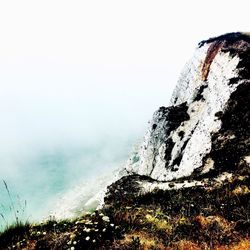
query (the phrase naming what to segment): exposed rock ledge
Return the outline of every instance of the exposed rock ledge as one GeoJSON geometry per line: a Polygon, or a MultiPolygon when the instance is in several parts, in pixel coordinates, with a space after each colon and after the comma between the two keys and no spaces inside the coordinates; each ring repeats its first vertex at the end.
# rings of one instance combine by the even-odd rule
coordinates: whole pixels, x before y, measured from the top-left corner
{"type": "Polygon", "coordinates": [[[154,114],[142,144],[131,156],[125,168],[121,170],[122,178],[109,186],[105,197],[103,209],[119,223],[129,227],[125,232],[125,239],[118,241],[119,249],[135,249],[135,237],[139,239],[138,249],[250,249],[249,231],[250,227],[250,189],[249,185],[250,161],[250,38],[247,34],[239,33],[231,33],[201,42],[195,52],[194,56],[186,65],[172,96],[169,107],[160,107],[154,114]]]}
{"type": "MultiPolygon", "coordinates": [[[[141,191],[151,190],[155,188],[168,189],[169,185],[182,180],[203,180],[199,185],[206,183],[207,178],[215,178],[214,181],[222,176],[226,178],[232,174],[241,173],[244,165],[249,166],[250,150],[250,66],[250,39],[247,34],[239,33],[232,33],[200,42],[194,56],[186,65],[172,96],[169,107],[160,107],[154,114],[143,142],[138,150],[133,153],[126,166],[121,172],[124,175],[133,175],[146,176],[153,180],[153,184],[145,180],[140,182],[141,191]]],[[[179,183],[176,187],[183,187],[179,183]]]]}

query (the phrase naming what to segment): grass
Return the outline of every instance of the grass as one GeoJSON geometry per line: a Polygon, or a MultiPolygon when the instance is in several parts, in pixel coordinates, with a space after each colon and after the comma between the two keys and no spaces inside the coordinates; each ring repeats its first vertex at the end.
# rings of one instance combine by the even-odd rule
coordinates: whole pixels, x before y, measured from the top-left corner
{"type": "Polygon", "coordinates": [[[24,223],[20,221],[19,221],[7,226],[6,227],[4,231],[0,233],[0,248],[11,244],[12,243],[21,241],[22,239],[27,237],[30,228],[30,224],[28,222],[24,223]]]}
{"type": "MultiPolygon", "coordinates": [[[[132,196],[124,200],[122,194],[122,189],[126,189],[126,178],[124,178],[124,184],[120,182],[117,186],[112,188],[117,190],[114,196],[112,191],[110,197],[106,197],[106,203],[109,204],[107,212],[114,213],[114,218],[125,230],[124,235],[128,242],[131,235],[136,235],[140,233],[150,234],[150,239],[154,239],[160,247],[162,243],[166,249],[220,249],[229,249],[228,247],[237,246],[243,241],[245,245],[240,249],[248,249],[247,246],[249,239],[249,222],[250,205],[249,200],[250,196],[248,191],[250,180],[248,175],[244,177],[236,175],[221,186],[201,187],[183,188],[178,190],[158,191],[137,197],[132,196]]],[[[139,237],[140,242],[144,241],[139,237]]]]}
{"type": "MultiPolygon", "coordinates": [[[[1,218],[3,222],[3,229],[2,233],[0,230],[0,249],[4,249],[6,245],[12,245],[12,243],[19,242],[18,248],[19,247],[20,249],[23,244],[22,240],[28,236],[29,230],[31,226],[30,225],[28,221],[24,219],[24,215],[26,211],[27,203],[26,201],[22,202],[19,196],[15,197],[18,198],[15,200],[12,195],[7,183],[4,179],[3,184],[9,201],[8,208],[12,217],[12,222],[10,223],[3,213],[0,213],[1,218]]],[[[6,206],[2,205],[1,207],[5,210],[6,210],[6,206]]]]}
{"type": "Polygon", "coordinates": [[[0,235],[1,246],[5,249],[14,246],[18,249],[69,249],[73,250],[82,249],[125,249],[149,249],[153,250],[160,249],[178,249],[183,250],[214,249],[221,250],[232,249],[237,250],[249,249],[250,240],[249,235],[249,206],[249,194],[248,190],[250,181],[248,176],[236,175],[221,186],[184,188],[177,190],[170,190],[166,191],[158,190],[150,194],[135,196],[132,191],[124,198],[124,191],[128,192],[126,188],[136,189],[130,177],[129,183],[126,178],[112,185],[110,189],[114,188],[118,192],[110,192],[106,200],[106,206],[102,209],[80,217],[74,220],[55,221],[51,219],[46,222],[35,225],[23,224],[10,227],[0,235]]]}

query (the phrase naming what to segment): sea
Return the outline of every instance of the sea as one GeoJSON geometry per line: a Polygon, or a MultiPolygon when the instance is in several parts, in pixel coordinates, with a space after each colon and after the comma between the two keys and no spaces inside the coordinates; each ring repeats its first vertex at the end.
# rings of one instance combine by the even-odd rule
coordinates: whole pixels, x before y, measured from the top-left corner
{"type": "Polygon", "coordinates": [[[3,72],[1,80],[0,107],[0,231],[15,222],[39,222],[52,216],[58,219],[76,216],[87,210],[94,210],[97,202],[88,202],[111,181],[117,171],[124,166],[134,147],[142,141],[153,112],[159,107],[167,104],[174,85],[167,84],[167,73],[165,68],[150,68],[130,70],[78,70],[54,72],[48,70],[42,74],[27,67],[16,74],[8,74],[3,72]]]}
{"type": "MultiPolygon", "coordinates": [[[[77,145],[53,146],[44,149],[28,148],[29,153],[19,155],[11,154],[7,160],[6,155],[0,159],[1,165],[6,167],[6,171],[0,183],[0,211],[1,215],[0,219],[1,230],[16,221],[31,222],[45,220],[51,216],[61,219],[78,215],[78,213],[85,212],[84,205],[95,193],[101,191],[109,181],[112,173],[124,165],[134,144],[138,138],[134,136],[123,138],[114,135],[113,138],[101,139],[98,143],[90,145],[82,143],[77,145]],[[82,198],[79,204],[79,194],[82,198]],[[76,206],[74,201],[78,201],[76,206]],[[71,191],[69,196],[68,191],[71,191]]],[[[95,209],[97,204],[87,208],[89,209],[95,209]]]]}

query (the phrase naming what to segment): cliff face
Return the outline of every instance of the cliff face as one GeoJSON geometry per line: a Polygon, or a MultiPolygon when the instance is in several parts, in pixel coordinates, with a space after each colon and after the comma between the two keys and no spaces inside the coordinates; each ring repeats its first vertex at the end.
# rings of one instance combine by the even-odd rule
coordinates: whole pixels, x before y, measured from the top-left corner
{"type": "Polygon", "coordinates": [[[248,35],[240,33],[232,33],[201,42],[195,52],[194,57],[186,64],[168,107],[160,107],[154,114],[143,142],[138,150],[133,153],[122,173],[123,177],[108,187],[103,209],[114,219],[115,223],[125,225],[124,234],[125,239],[116,240],[114,244],[119,245],[119,249],[246,249],[250,249],[249,231],[250,227],[250,180],[249,175],[250,169],[250,39],[248,35]]]}
{"type": "Polygon", "coordinates": [[[238,250],[250,249],[250,177],[250,39],[248,35],[240,33],[232,33],[204,41],[199,44],[194,56],[186,65],[171,99],[169,107],[160,107],[154,114],[143,142],[139,149],[133,153],[126,166],[120,173],[122,177],[108,187],[102,208],[72,221],[49,221],[45,224],[31,225],[18,225],[0,234],[0,249],[108,249],[126,250],[131,249],[168,249],[223,250],[227,249],[238,250]]]}
{"type": "Polygon", "coordinates": [[[186,65],[172,96],[169,107],[160,107],[154,114],[143,142],[138,151],[133,153],[126,167],[127,173],[147,176],[158,181],[170,181],[191,176],[199,179],[208,176],[217,177],[238,171],[241,165],[250,164],[250,114],[249,109],[250,105],[250,65],[250,39],[247,35],[240,33],[233,33],[200,42],[193,57],[186,65]]]}

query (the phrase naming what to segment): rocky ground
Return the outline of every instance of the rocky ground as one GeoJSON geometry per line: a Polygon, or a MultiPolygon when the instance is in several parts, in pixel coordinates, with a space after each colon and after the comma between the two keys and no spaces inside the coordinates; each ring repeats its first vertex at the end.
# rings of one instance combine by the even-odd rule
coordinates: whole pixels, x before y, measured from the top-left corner
{"type": "Polygon", "coordinates": [[[196,186],[189,188],[173,189],[164,191],[160,190],[138,196],[132,195],[137,193],[137,182],[143,178],[152,181],[146,177],[136,176],[124,177],[109,187],[109,194],[105,200],[106,204],[103,209],[83,216],[72,221],[65,221],[57,222],[52,220],[40,225],[23,225],[19,227],[11,228],[0,235],[1,249],[121,249],[196,249],[235,249],[239,250],[250,249],[249,225],[250,208],[249,199],[250,194],[249,183],[249,177],[238,174],[217,185],[210,185],[208,181],[204,187],[196,186]]]}

